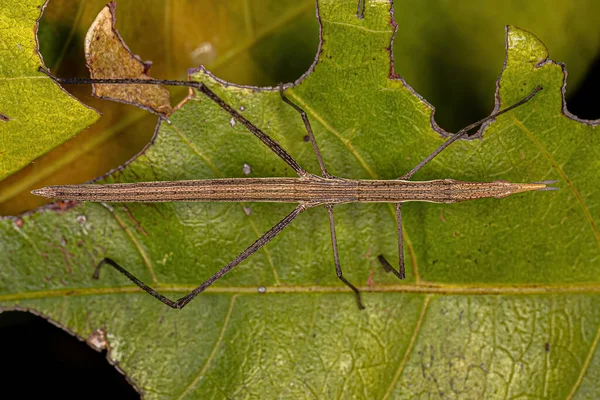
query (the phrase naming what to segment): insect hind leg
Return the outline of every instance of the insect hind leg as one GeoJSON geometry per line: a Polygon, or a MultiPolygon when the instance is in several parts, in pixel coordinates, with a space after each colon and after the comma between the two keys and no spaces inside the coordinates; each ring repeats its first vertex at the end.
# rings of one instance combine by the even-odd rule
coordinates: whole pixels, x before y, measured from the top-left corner
{"type": "Polygon", "coordinates": [[[93,275],[93,279],[99,279],[99,275],[101,267],[106,264],[112,267],[124,275],[139,287],[146,292],[158,300],[170,307],[175,309],[180,308],[177,303],[177,301],[174,301],[164,296],[156,291],[152,288],[145,284],[118,264],[117,262],[109,258],[104,258],[97,266],[93,275]]]}
{"type": "Polygon", "coordinates": [[[152,288],[145,284],[110,258],[104,258],[97,266],[93,276],[94,279],[98,279],[100,269],[105,264],[111,266],[124,275],[144,291],[171,308],[180,309],[184,307],[199,294],[232,269],[254,253],[270,241],[281,232],[303,211],[311,206],[301,202],[296,208],[251,245],[228,264],[214,274],[203,283],[187,294],[176,301],[170,299],[162,295],[152,288]]]}

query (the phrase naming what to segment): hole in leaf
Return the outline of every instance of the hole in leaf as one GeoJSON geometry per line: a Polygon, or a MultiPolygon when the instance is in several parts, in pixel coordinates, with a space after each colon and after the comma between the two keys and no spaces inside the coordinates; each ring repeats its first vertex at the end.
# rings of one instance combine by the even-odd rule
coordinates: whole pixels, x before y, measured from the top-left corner
{"type": "Polygon", "coordinates": [[[2,380],[4,393],[20,393],[27,398],[54,398],[69,399],[73,398],[100,399],[114,398],[123,399],[140,399],[139,395],[122,374],[106,360],[106,350],[100,352],[93,350],[90,346],[44,319],[27,312],[11,311],[0,314],[0,343],[3,343],[2,358],[3,369],[2,380]]]}
{"type": "Polygon", "coordinates": [[[549,51],[550,59],[566,63],[567,69],[581,84],[575,85],[572,78],[569,83],[567,104],[570,112],[583,119],[595,119],[600,117],[593,95],[598,87],[597,67],[590,68],[591,59],[600,48],[596,39],[597,24],[591,18],[579,18],[583,15],[597,15],[595,2],[563,2],[564,7],[542,15],[536,7],[525,7],[519,2],[494,2],[483,7],[477,2],[451,2],[443,1],[423,2],[415,1],[400,5],[396,1],[395,16],[398,28],[394,44],[395,70],[421,95],[436,107],[435,119],[439,126],[448,131],[453,132],[490,114],[494,105],[495,82],[502,70],[505,55],[504,36],[504,26],[511,25],[527,30],[539,38],[549,51]],[[556,26],[574,26],[571,20],[577,20],[577,29],[569,29],[557,35],[556,26]],[[589,68],[585,82],[579,72],[589,68]]]}
{"type": "Polygon", "coordinates": [[[567,107],[570,112],[580,118],[590,120],[600,119],[600,109],[598,106],[598,102],[600,87],[600,55],[598,55],[588,70],[584,78],[578,86],[571,91],[567,79],[567,107]]]}
{"type": "Polygon", "coordinates": [[[404,78],[409,85],[435,108],[435,121],[443,129],[449,132],[455,132],[468,125],[489,115],[494,107],[495,82],[502,69],[504,44],[502,24],[498,23],[498,30],[493,37],[486,37],[486,43],[497,46],[496,52],[491,54],[478,51],[477,45],[467,38],[464,33],[451,23],[437,23],[425,24],[426,28],[412,22],[416,10],[409,11],[396,7],[395,16],[398,27],[393,47],[395,72],[404,78]],[[419,33],[414,34],[413,28],[419,33]]]}

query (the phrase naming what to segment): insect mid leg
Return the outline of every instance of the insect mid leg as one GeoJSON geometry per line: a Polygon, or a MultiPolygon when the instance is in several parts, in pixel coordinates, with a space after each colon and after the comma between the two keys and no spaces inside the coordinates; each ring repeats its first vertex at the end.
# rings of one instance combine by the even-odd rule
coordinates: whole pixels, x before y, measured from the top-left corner
{"type": "Polygon", "coordinates": [[[106,264],[111,266],[128,278],[139,287],[146,292],[168,306],[175,309],[180,309],[184,307],[195,297],[220,278],[270,241],[281,232],[303,211],[309,207],[304,204],[300,204],[289,214],[241,253],[232,261],[212,276],[199,286],[183,297],[175,301],[164,296],[142,282],[122,267],[112,259],[106,258],[99,263],[93,277],[98,279],[100,269],[102,265],[106,264]]]}
{"type": "Polygon", "coordinates": [[[357,302],[359,309],[364,309],[361,299],[360,291],[344,277],[341,268],[338,251],[335,229],[333,213],[333,205],[330,204],[326,205],[329,214],[330,220],[330,226],[332,242],[336,272],[338,278],[350,288],[355,294],[357,302]]]}
{"type": "Polygon", "coordinates": [[[396,211],[398,234],[398,241],[399,263],[399,270],[397,271],[392,268],[392,272],[400,279],[405,279],[405,267],[403,239],[402,220],[401,203],[396,203],[396,211]]]}
{"type": "Polygon", "coordinates": [[[365,4],[367,0],[358,0],[357,10],[356,15],[359,19],[364,19],[365,11],[366,4],[365,4]]]}
{"type": "Polygon", "coordinates": [[[321,154],[317,143],[312,130],[308,117],[305,111],[290,100],[286,97],[284,93],[283,84],[280,84],[279,88],[281,97],[284,102],[289,105],[297,111],[300,115],[302,119],[306,129],[318,161],[322,172],[322,176],[327,178],[331,177],[326,168],[321,154]]]}
{"type": "Polygon", "coordinates": [[[389,262],[387,260],[383,254],[379,254],[381,255],[378,255],[378,260],[382,266],[385,272],[390,272],[394,269],[393,268],[389,262]]]}

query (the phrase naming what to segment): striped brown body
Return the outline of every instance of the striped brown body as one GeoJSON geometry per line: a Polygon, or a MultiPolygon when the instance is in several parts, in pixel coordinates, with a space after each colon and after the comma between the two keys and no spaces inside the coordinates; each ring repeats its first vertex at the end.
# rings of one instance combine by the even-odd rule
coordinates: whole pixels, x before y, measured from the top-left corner
{"type": "Polygon", "coordinates": [[[449,179],[426,181],[384,180],[352,180],[336,178],[323,178],[312,175],[304,178],[232,178],[197,180],[144,182],[123,184],[96,184],[61,186],[53,186],[33,191],[37,195],[66,200],[107,202],[282,202],[315,204],[366,203],[393,203],[419,201],[441,203],[451,203],[480,198],[494,197],[499,198],[515,193],[545,188],[545,183],[515,184],[504,181],[484,182],[468,182],[449,179]]]}

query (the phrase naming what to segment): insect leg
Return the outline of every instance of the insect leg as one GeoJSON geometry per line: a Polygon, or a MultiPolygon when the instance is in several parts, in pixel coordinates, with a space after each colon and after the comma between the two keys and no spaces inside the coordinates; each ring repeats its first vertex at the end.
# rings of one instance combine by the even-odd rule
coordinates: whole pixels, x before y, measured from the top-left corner
{"type": "Polygon", "coordinates": [[[301,177],[307,176],[308,172],[304,170],[290,154],[277,142],[249,121],[230,106],[205,85],[199,82],[189,82],[191,83],[195,83],[199,86],[192,86],[195,87],[233,117],[236,120],[243,125],[284,161],[301,177]]]}
{"type": "Polygon", "coordinates": [[[143,290],[160,301],[172,308],[178,308],[176,302],[164,296],[157,292],[153,289],[145,284],[129,272],[122,267],[115,261],[109,258],[104,258],[96,267],[96,269],[93,275],[93,279],[98,279],[100,270],[103,265],[108,265],[114,268],[129,279],[143,290]]]}
{"type": "Polygon", "coordinates": [[[361,299],[360,291],[344,277],[341,268],[338,251],[335,229],[333,211],[333,205],[330,204],[326,205],[328,210],[330,222],[330,226],[332,242],[336,272],[338,278],[350,288],[355,294],[357,302],[359,309],[364,309],[361,299]]]}
{"type": "Polygon", "coordinates": [[[289,105],[295,109],[300,115],[302,119],[306,129],[308,133],[309,138],[311,142],[322,172],[322,176],[326,178],[332,177],[328,172],[326,168],[321,154],[317,143],[312,130],[308,117],[305,111],[286,97],[283,88],[283,84],[280,84],[279,90],[282,100],[289,105]]]}
{"type": "Polygon", "coordinates": [[[365,4],[367,0],[358,0],[357,10],[356,15],[359,19],[364,19],[366,4],[365,4]]]}
{"type": "Polygon", "coordinates": [[[299,204],[294,210],[274,226],[245,250],[232,261],[216,273],[199,286],[186,295],[175,301],[168,298],[162,295],[142,282],[111,259],[106,258],[99,263],[94,274],[94,278],[97,279],[99,275],[99,271],[102,265],[106,264],[111,266],[124,275],[143,290],[171,308],[180,309],[186,305],[200,293],[235,267],[270,241],[282,231],[303,211],[309,207],[305,204],[299,204]]]}
{"type": "Polygon", "coordinates": [[[378,255],[378,260],[386,273],[391,271],[393,268],[389,262],[387,260],[383,254],[379,254],[381,255],[378,255]]]}
{"type": "Polygon", "coordinates": [[[399,269],[397,272],[386,259],[383,255],[379,255],[378,259],[381,264],[386,272],[391,272],[397,277],[402,280],[405,279],[405,269],[404,258],[403,241],[402,220],[401,207],[401,203],[396,203],[396,212],[398,231],[398,241],[399,263],[399,269]]]}
{"type": "Polygon", "coordinates": [[[436,156],[458,139],[465,136],[468,132],[501,115],[509,111],[526,103],[538,93],[543,87],[538,86],[526,97],[506,108],[495,113],[462,129],[452,136],[432,153],[406,174],[397,179],[407,180],[410,179],[413,175],[428,163],[436,156]]]}
{"type": "Polygon", "coordinates": [[[392,272],[400,279],[405,279],[405,271],[404,254],[403,237],[402,222],[401,203],[396,203],[396,212],[398,232],[398,241],[399,263],[399,272],[392,268],[392,272]]]}

